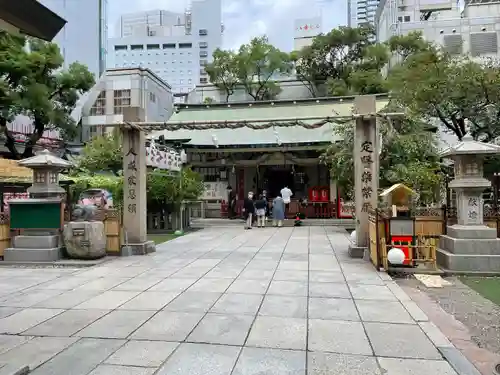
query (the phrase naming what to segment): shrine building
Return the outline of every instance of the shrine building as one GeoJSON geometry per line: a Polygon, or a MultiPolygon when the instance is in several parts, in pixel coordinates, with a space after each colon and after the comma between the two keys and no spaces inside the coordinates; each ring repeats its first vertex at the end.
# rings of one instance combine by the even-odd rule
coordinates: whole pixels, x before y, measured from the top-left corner
{"type": "MultiPolygon", "coordinates": [[[[231,186],[236,193],[240,204],[249,191],[259,193],[263,190],[268,191],[268,197],[274,198],[285,185],[293,191],[291,211],[305,199],[313,206],[310,210],[308,217],[349,217],[349,211],[341,206],[349,203],[342,200],[343,196],[331,179],[328,168],[321,163],[320,157],[324,150],[333,142],[339,141],[334,132],[335,126],[341,122],[352,121],[354,96],[285,100],[219,103],[211,104],[178,104],[174,113],[161,130],[150,132],[148,138],[168,144],[181,145],[186,152],[188,164],[203,176],[206,189],[203,199],[214,207],[219,207],[221,202],[228,200],[227,186],[231,186]]],[[[377,112],[381,111],[389,102],[386,94],[377,96],[377,112]]],[[[210,216],[217,217],[221,214],[213,209],[210,216]]]]}

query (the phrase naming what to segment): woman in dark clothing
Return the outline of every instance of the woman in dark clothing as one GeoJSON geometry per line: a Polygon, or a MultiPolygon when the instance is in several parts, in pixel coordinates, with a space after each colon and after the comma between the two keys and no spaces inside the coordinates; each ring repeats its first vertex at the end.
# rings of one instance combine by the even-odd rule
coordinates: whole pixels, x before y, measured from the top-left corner
{"type": "Polygon", "coordinates": [[[249,192],[243,203],[243,207],[245,220],[245,229],[251,229],[252,227],[252,221],[255,213],[254,200],[253,201],[254,196],[252,192],[249,192]]]}

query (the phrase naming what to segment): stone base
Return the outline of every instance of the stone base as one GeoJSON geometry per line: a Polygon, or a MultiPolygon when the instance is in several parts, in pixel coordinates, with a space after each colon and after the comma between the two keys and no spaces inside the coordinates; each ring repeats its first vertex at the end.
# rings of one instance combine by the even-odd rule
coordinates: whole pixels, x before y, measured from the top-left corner
{"type": "Polygon", "coordinates": [[[447,236],[458,239],[497,239],[497,232],[495,228],[491,228],[487,226],[483,225],[473,226],[466,226],[456,224],[458,225],[447,226],[447,236]]]}
{"type": "Polygon", "coordinates": [[[4,250],[4,261],[9,262],[51,262],[60,260],[62,257],[62,252],[61,248],[57,247],[57,248],[44,249],[16,248],[8,248],[4,250]]]}
{"type": "Polygon", "coordinates": [[[13,248],[34,249],[48,249],[55,248],[59,247],[59,236],[55,235],[18,235],[13,238],[13,248]]]}
{"type": "Polygon", "coordinates": [[[453,254],[462,255],[500,255],[500,239],[495,238],[493,239],[466,239],[454,238],[448,235],[441,235],[439,243],[439,248],[443,249],[453,254]]]}
{"type": "Polygon", "coordinates": [[[153,252],[156,252],[156,246],[154,242],[155,241],[147,241],[143,243],[129,243],[128,245],[132,250],[132,255],[146,255],[153,252]]]}
{"type": "Polygon", "coordinates": [[[63,232],[64,243],[68,257],[76,259],[98,259],[104,257],[106,254],[106,236],[103,222],[94,222],[84,221],[82,222],[68,222],[65,226],[63,232]]]}
{"type": "Polygon", "coordinates": [[[468,273],[474,274],[475,273],[500,274],[500,254],[496,255],[466,254],[454,254],[446,250],[438,248],[436,254],[437,260],[437,264],[447,272],[468,273]]]}
{"type": "Polygon", "coordinates": [[[349,245],[348,249],[348,253],[351,258],[360,258],[360,259],[364,258],[365,252],[368,249],[365,247],[360,247],[352,245],[349,245]]]}

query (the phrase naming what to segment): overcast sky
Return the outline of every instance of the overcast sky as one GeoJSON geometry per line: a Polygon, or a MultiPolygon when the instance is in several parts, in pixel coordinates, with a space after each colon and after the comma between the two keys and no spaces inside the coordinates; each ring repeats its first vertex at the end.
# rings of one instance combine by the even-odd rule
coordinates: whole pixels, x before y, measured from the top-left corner
{"type": "MultiPolygon", "coordinates": [[[[269,38],[271,43],[283,50],[288,51],[293,48],[294,19],[322,16],[323,23],[322,27],[325,32],[337,26],[346,24],[347,14],[347,0],[223,0],[223,22],[225,26],[223,48],[236,48],[249,41],[252,37],[266,34],[269,38]]],[[[122,13],[159,9],[169,10],[175,12],[183,12],[190,0],[109,0],[109,30],[111,37],[114,33],[117,20],[122,13]]]]}

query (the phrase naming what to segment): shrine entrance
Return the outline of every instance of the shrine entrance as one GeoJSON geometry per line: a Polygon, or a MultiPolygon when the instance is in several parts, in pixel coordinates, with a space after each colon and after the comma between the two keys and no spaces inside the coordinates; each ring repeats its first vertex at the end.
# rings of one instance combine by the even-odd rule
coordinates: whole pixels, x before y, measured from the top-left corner
{"type": "Polygon", "coordinates": [[[290,189],[295,193],[295,179],[294,172],[291,166],[266,166],[262,167],[263,171],[262,173],[263,177],[262,183],[260,184],[261,190],[266,190],[268,196],[273,198],[277,196],[284,187],[286,186],[290,189]]]}

